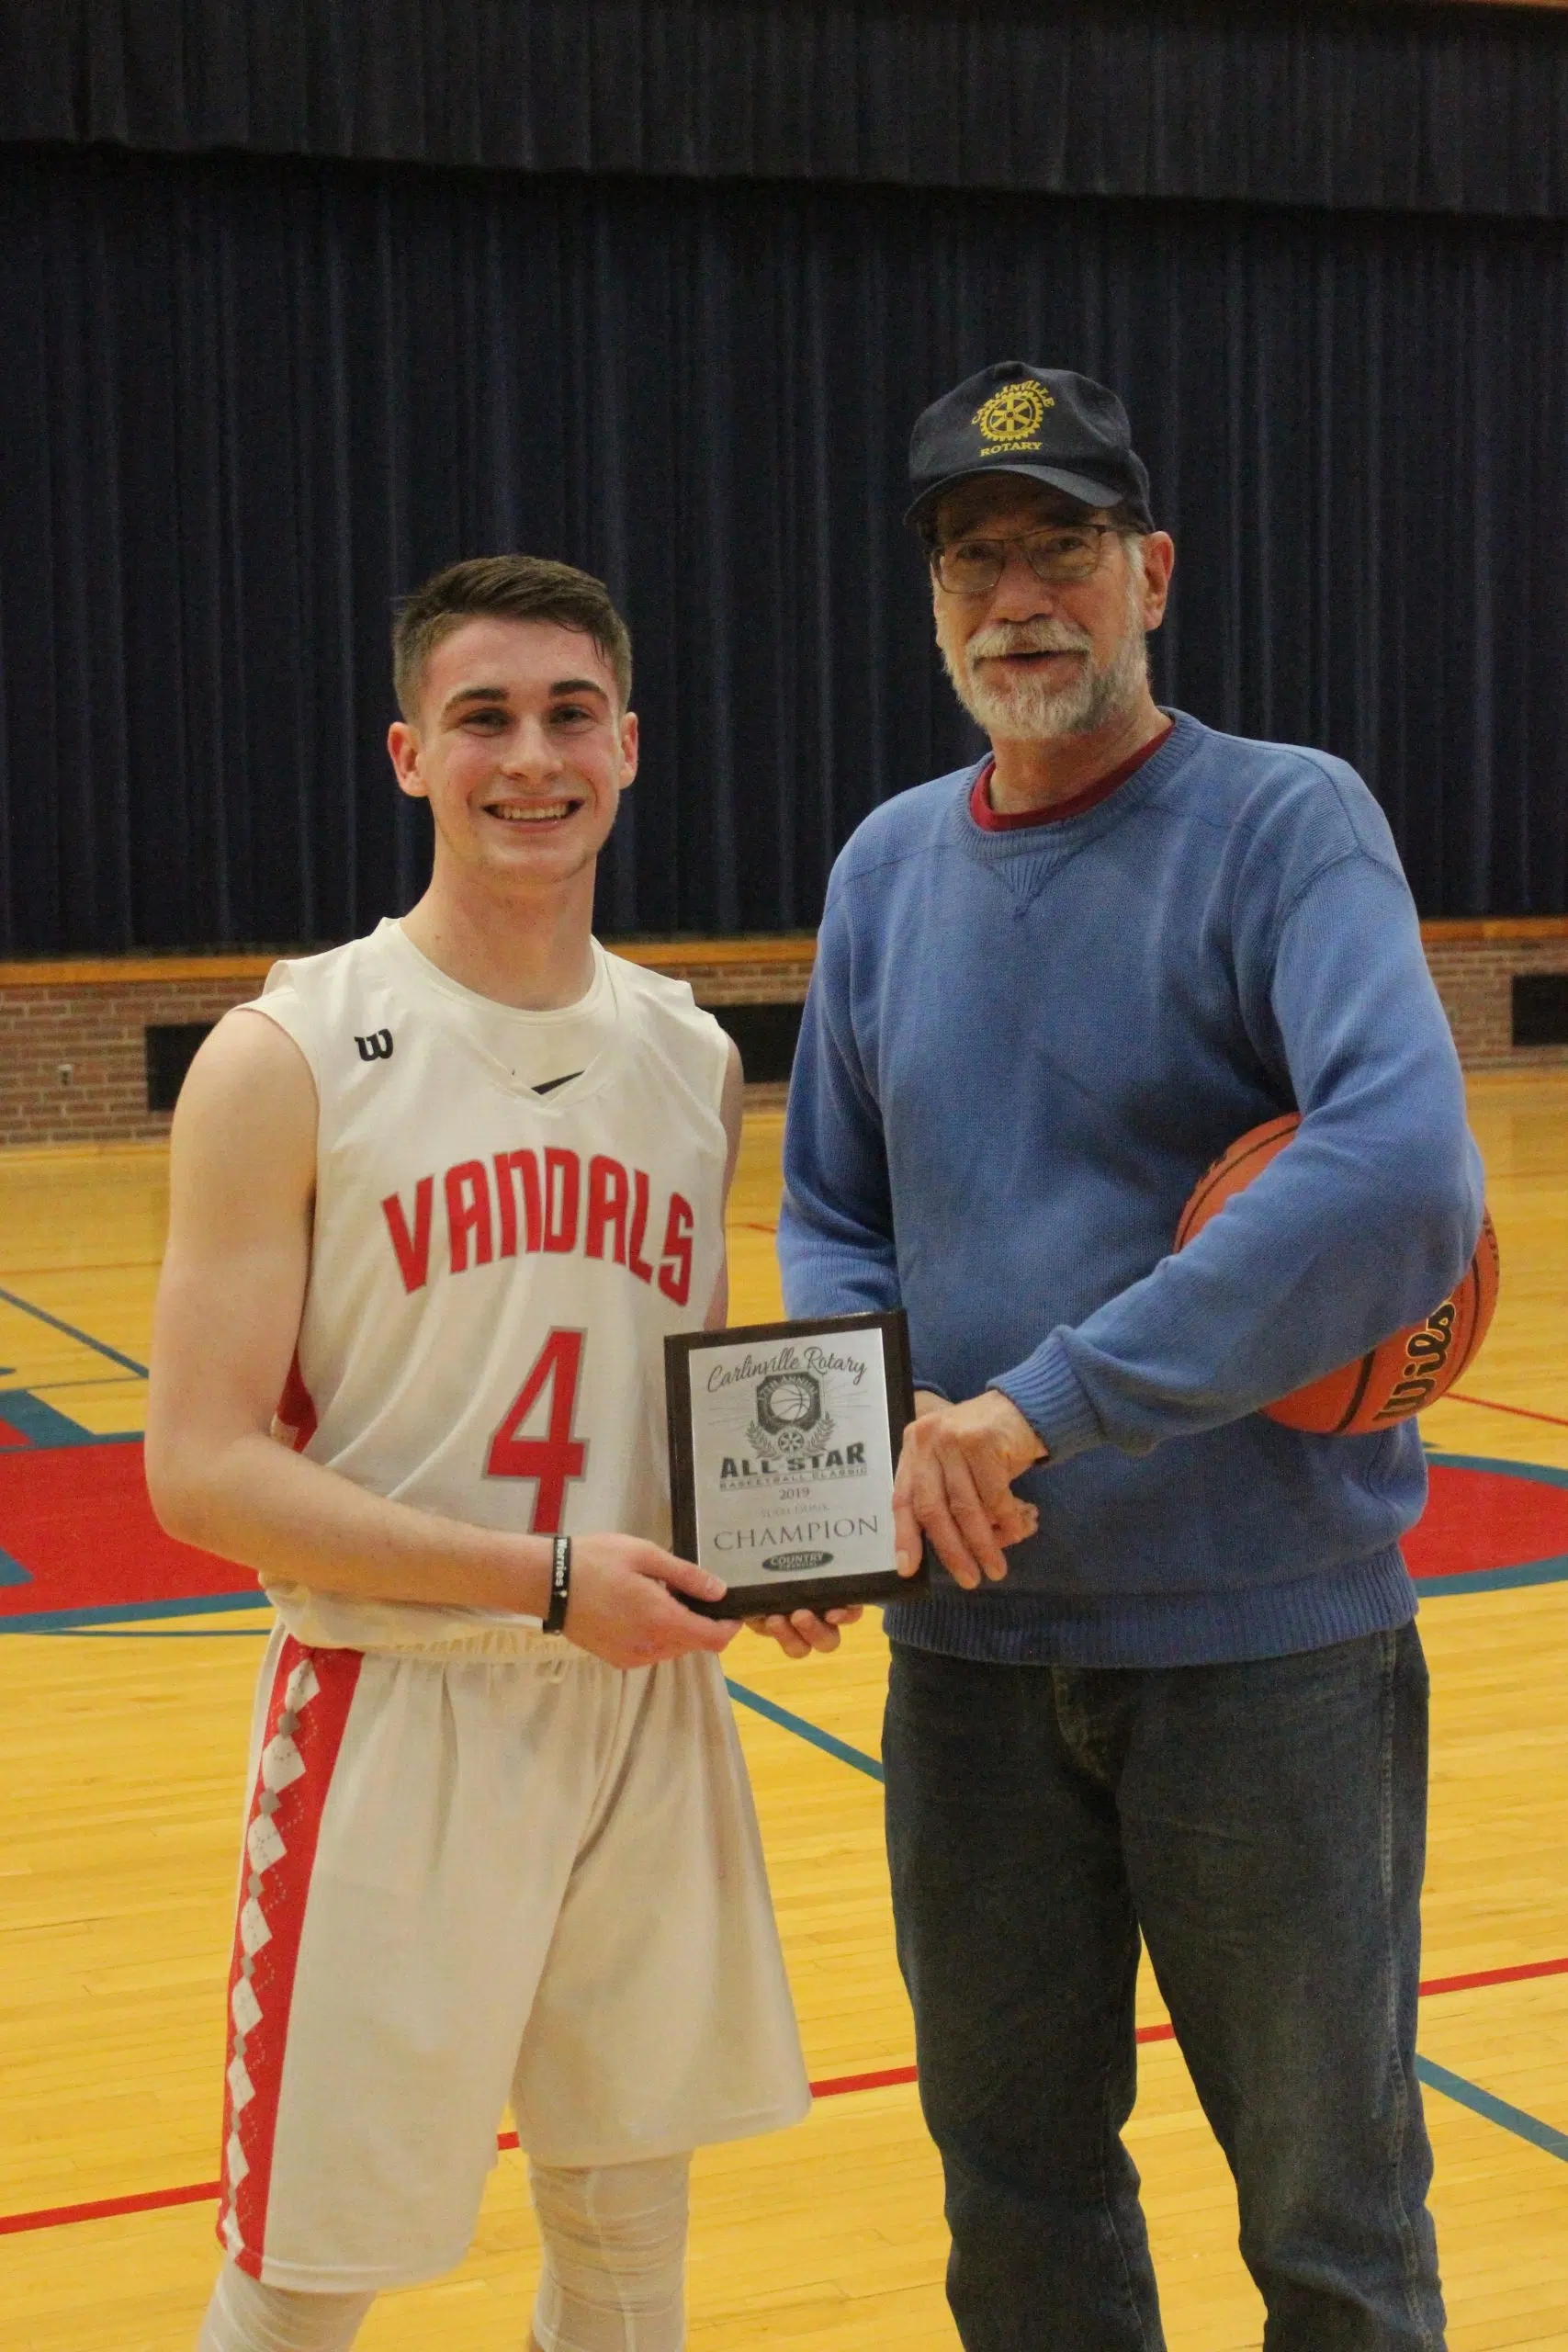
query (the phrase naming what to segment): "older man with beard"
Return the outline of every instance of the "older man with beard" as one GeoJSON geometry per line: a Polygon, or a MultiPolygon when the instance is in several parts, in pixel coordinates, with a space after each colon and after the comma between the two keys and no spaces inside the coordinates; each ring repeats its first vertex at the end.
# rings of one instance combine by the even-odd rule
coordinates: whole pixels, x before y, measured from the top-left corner
{"type": "MultiPolygon", "coordinates": [[[[967,2352],[1151,2352],[1164,2342],[1134,2165],[1120,2137],[1135,2093],[1134,1988],[1145,1944],[1195,2085],[1237,2181],[1243,2252],[1267,2304],[1269,2352],[1437,2352],[1443,2328],[1414,2040],[1424,1837],[1426,1679],[1399,1540],[1425,1500],[1416,1426],[1344,1440],[1302,1435],[1257,1409],[1430,1311],[1469,1262],[1481,1204],[1458,1068],[1388,827],[1357,775],[1328,754],[1225,737],[1152,700],[1144,637],[1162,617],[1174,560],[1115,395],[1076,373],[994,365],[928,409],[913,435],[914,520],[929,556],[938,641],[955,689],[992,741],[984,761],[891,800],[862,825],[834,868],[791,1095],[781,1252],[793,1315],[906,1306],[921,1398],[898,1471],[902,1566],[930,1539],[950,1573],[931,1597],[888,1610],[894,1657],[884,1748],[898,1950],[915,2013],[923,2105],[946,2169],[950,2298],[967,2352]],[[1303,1119],[1292,1146],[1178,1257],[1170,1238],[1198,1173],[1241,1132],[1292,1108],[1303,1119]]],[[[805,1616],[768,1622],[787,1650],[831,1646],[836,1629],[805,1616]]]]}

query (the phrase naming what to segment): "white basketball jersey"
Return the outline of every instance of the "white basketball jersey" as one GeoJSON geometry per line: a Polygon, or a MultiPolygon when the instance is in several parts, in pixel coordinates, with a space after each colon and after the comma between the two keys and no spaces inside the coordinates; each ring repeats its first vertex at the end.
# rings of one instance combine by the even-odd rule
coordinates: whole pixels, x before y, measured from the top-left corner
{"type": "MultiPolygon", "coordinates": [[[[297,1354],[276,1433],[364,1488],[468,1522],[521,1532],[619,1531],[668,1544],[670,1528],[662,1340],[703,1324],[722,1263],[725,1035],[681,984],[593,949],[595,978],[588,999],[560,1014],[513,1012],[443,975],[389,919],[370,935],[320,956],[276,965],[253,1008],[276,1021],[304,1052],[319,1093],[318,1167],[310,1269],[297,1354]],[[535,1084],[577,1071],[541,1096],[535,1084]]],[[[538,1619],[456,1607],[374,1601],[280,1582],[268,1592],[299,1640],[336,1647],[494,1653],[532,1646],[538,1619]]]]}

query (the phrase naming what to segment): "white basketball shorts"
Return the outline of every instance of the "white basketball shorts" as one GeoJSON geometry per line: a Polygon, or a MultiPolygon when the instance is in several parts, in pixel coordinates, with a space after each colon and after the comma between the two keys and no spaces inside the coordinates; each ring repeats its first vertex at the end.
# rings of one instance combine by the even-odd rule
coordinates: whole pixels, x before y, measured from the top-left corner
{"type": "Polygon", "coordinates": [[[249,2275],[277,2288],[354,2293],[413,2282],[446,2271],[467,2251],[508,2097],[527,2153],[551,2167],[616,2165],[791,2124],[810,2103],[745,1770],[717,1658],[705,1654],[626,1673],[543,1637],[521,1658],[456,1660],[304,1646],[280,1627],[272,1637],[258,1689],[230,2012],[220,2241],[249,2275]]]}

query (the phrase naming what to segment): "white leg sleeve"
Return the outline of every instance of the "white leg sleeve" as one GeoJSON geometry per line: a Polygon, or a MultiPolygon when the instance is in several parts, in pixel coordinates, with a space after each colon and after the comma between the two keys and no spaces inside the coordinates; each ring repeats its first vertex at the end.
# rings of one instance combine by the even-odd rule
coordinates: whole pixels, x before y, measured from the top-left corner
{"type": "Polygon", "coordinates": [[[257,2283],[230,2261],[223,2265],[198,2340],[197,2352],[348,2352],[375,2297],[371,2294],[306,2293],[270,2288],[257,2283]]]}
{"type": "Polygon", "coordinates": [[[531,2183],[546,2253],[533,2325],[541,2352],[680,2352],[684,2343],[683,2265],[687,2222],[689,2156],[683,2155],[592,2169],[531,2167],[531,2183]]]}

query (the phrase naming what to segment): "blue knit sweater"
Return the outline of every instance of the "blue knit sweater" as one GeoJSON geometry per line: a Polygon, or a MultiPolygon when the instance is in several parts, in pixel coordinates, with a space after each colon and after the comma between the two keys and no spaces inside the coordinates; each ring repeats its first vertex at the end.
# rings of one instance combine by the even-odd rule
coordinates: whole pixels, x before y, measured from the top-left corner
{"type": "Polygon", "coordinates": [[[974,768],[896,797],[862,824],[833,869],[790,1096],[780,1249],[788,1311],[796,1317],[905,1306],[919,1383],[956,1401],[993,1385],[1009,1394],[1048,1446],[1050,1459],[1019,1483],[1040,1510],[1039,1534],[1011,1552],[1006,1584],[968,1596],[939,1574],[934,1598],[888,1611],[894,1638],[965,1657],[1110,1666],[1197,1663],[1282,1655],[1405,1623],[1415,1601],[1397,1544],[1426,1499],[1422,1444],[1414,1422],[1360,1438],[1314,1438],[1277,1426],[1255,1409],[1430,1312],[1469,1264],[1481,1215],[1481,1163],[1466,1131],[1461,1075],[1387,824],[1354,771],[1325,753],[1225,737],[1179,713],[1170,737],[1112,796],[1087,812],[1039,829],[988,832],[969,813],[974,768]],[[1168,1252],[1180,1209],[1199,1173],[1242,1132],[1291,1108],[1303,1122],[1291,1147],[1179,1256],[1168,1252]]]}

